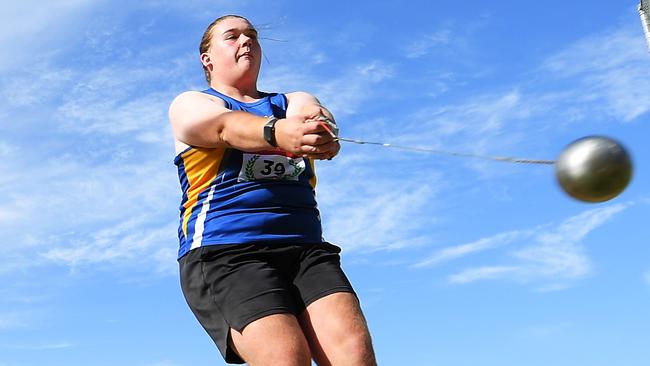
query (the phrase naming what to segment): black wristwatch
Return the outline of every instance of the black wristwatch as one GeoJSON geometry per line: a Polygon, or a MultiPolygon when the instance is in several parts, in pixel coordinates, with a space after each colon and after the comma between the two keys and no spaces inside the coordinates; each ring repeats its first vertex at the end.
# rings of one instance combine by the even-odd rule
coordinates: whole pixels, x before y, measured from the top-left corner
{"type": "Polygon", "coordinates": [[[269,143],[272,147],[277,147],[277,143],[275,135],[275,123],[280,119],[278,118],[271,118],[265,125],[264,127],[263,134],[265,141],[269,143]]]}

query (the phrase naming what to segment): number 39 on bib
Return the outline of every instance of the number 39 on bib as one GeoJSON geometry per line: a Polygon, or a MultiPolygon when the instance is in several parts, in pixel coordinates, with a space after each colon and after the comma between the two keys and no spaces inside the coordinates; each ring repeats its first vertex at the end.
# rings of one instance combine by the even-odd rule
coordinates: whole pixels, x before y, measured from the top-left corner
{"type": "Polygon", "coordinates": [[[242,166],[238,177],[238,181],[271,180],[290,180],[297,181],[301,173],[305,172],[306,164],[304,158],[292,158],[282,155],[270,155],[243,153],[242,166]]]}

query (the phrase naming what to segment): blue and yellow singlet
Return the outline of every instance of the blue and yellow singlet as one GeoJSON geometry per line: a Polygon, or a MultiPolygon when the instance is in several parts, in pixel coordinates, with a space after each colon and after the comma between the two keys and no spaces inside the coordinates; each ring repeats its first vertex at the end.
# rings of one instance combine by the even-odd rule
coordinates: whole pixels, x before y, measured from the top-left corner
{"type": "MultiPolygon", "coordinates": [[[[323,241],[320,218],[315,197],[316,178],[312,159],[291,156],[285,152],[277,150],[249,153],[230,148],[211,148],[189,147],[175,157],[182,191],[182,201],[180,207],[180,222],[178,232],[180,245],[178,259],[193,249],[207,245],[263,243],[319,243],[323,241]]],[[[213,89],[202,91],[223,99],[228,109],[245,111],[256,115],[281,118],[285,118],[287,102],[285,95],[262,93],[262,98],[252,103],[243,103],[220,93],[213,89]]]]}

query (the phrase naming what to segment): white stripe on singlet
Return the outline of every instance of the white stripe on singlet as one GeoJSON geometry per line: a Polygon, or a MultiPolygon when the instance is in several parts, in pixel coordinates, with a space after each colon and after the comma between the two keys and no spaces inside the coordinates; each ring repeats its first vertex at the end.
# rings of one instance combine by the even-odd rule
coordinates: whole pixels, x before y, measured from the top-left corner
{"type": "Polygon", "coordinates": [[[194,235],[192,241],[191,249],[197,248],[201,246],[203,237],[204,227],[208,209],[216,188],[216,185],[212,185],[208,194],[201,206],[201,210],[197,216],[195,224],[195,230],[194,235]]]}

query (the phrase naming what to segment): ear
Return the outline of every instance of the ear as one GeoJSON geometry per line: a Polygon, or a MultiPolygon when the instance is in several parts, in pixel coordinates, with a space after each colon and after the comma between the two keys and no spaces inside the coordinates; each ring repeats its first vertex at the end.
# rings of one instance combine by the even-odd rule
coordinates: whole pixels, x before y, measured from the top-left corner
{"type": "Polygon", "coordinates": [[[202,62],[203,66],[207,68],[208,70],[212,71],[213,66],[211,60],[210,55],[207,53],[202,53],[200,56],[201,64],[202,62]]]}

